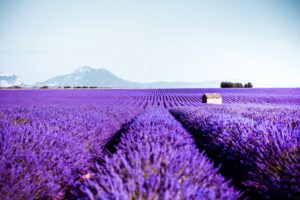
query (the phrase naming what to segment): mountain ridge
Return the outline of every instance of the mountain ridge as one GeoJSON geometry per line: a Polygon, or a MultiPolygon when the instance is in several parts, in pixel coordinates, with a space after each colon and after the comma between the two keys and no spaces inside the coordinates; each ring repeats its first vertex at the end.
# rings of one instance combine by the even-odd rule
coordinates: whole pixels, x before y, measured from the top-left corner
{"type": "Polygon", "coordinates": [[[124,80],[118,77],[110,72],[104,68],[97,68],[99,69],[92,68],[88,66],[82,66],[74,71],[70,74],[62,75],[51,78],[44,82],[39,82],[34,85],[36,86],[40,86],[44,85],[49,86],[87,86],[108,87],[134,87],[137,83],[124,80]]]}
{"type": "Polygon", "coordinates": [[[196,83],[184,82],[179,81],[177,82],[168,82],[164,81],[145,83],[134,82],[125,80],[115,75],[109,71],[104,68],[100,68],[96,69],[88,66],[83,66],[76,69],[76,70],[69,74],[57,76],[49,79],[44,82],[36,82],[35,86],[74,86],[94,86],[101,87],[124,88],[174,88],[205,87],[213,87],[211,88],[219,87],[220,81],[216,80],[217,81],[208,81],[196,83]]]}

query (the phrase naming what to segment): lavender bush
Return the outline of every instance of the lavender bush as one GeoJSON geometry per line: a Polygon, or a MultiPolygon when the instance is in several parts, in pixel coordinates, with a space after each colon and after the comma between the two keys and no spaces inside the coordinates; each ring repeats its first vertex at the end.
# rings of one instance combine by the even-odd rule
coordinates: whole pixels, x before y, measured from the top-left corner
{"type": "Polygon", "coordinates": [[[63,198],[66,192],[76,179],[86,172],[89,167],[89,163],[101,154],[101,150],[110,138],[120,129],[121,125],[137,114],[138,109],[123,108],[91,107],[53,107],[49,106],[44,108],[36,107],[12,108],[2,109],[0,116],[0,184],[0,199],[49,199],[53,197],[59,198],[63,198]]]}
{"type": "MultiPolygon", "coordinates": [[[[225,109],[221,113],[220,108],[216,108],[212,106],[208,106],[200,109],[189,108],[172,110],[171,112],[194,136],[200,148],[206,151],[217,163],[222,164],[222,172],[228,177],[233,178],[235,184],[242,187],[252,198],[273,199],[287,199],[298,198],[300,194],[299,180],[300,174],[300,147],[300,126],[292,127],[271,122],[267,119],[263,121],[259,120],[257,121],[246,117],[227,114],[225,109]]],[[[279,114],[274,111],[274,115],[279,114]]]]}
{"type": "Polygon", "coordinates": [[[136,118],[123,134],[117,146],[117,152],[112,155],[108,155],[104,158],[104,162],[98,168],[95,173],[90,173],[81,187],[84,194],[83,199],[187,199],[237,199],[240,193],[230,186],[217,171],[203,153],[199,153],[193,142],[192,138],[168,112],[161,110],[157,110],[147,112],[136,118]]]}

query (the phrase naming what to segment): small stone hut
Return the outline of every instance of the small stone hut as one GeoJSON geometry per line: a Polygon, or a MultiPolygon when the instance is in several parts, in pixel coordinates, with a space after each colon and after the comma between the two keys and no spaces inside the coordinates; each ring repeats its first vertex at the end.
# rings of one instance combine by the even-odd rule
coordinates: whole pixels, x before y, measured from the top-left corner
{"type": "Polygon", "coordinates": [[[218,93],[205,93],[202,97],[202,103],[213,104],[222,104],[222,98],[220,94],[218,93]]]}

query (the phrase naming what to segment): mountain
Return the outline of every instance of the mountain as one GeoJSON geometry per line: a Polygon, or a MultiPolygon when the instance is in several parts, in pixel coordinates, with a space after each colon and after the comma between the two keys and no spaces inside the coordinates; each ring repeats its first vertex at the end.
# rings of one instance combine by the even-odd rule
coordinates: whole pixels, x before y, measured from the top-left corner
{"type": "Polygon", "coordinates": [[[137,84],[129,81],[126,81],[116,76],[110,72],[105,69],[101,68],[100,69],[96,69],[86,66],[84,66],[79,68],[72,73],[67,75],[58,76],[50,79],[44,82],[36,83],[36,85],[40,86],[44,85],[51,86],[88,86],[109,87],[135,87],[136,85],[137,84]]]}
{"type": "Polygon", "coordinates": [[[14,74],[2,72],[0,72],[0,87],[4,87],[19,86],[21,85],[21,83],[16,75],[14,74]]]}
{"type": "Polygon", "coordinates": [[[102,87],[125,88],[200,88],[214,88],[219,87],[221,81],[211,81],[195,83],[181,82],[164,82],[142,83],[132,82],[124,80],[116,76],[110,72],[103,68],[97,69],[92,68],[88,66],[83,66],[74,71],[73,73],[52,78],[44,82],[40,82],[35,84],[37,86],[93,86],[102,87]]]}

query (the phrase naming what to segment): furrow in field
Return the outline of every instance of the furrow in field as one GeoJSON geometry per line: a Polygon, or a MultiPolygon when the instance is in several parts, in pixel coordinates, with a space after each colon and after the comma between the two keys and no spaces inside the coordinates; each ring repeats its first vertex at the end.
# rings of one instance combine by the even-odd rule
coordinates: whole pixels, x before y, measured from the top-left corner
{"type": "Polygon", "coordinates": [[[236,106],[232,109],[222,107],[206,106],[199,108],[177,108],[170,111],[177,120],[181,122],[186,129],[192,134],[199,148],[204,151],[214,160],[216,164],[221,164],[221,172],[225,177],[232,178],[236,186],[242,189],[253,199],[297,199],[300,195],[299,179],[300,175],[299,165],[300,155],[300,134],[300,126],[293,118],[299,116],[299,111],[269,110],[265,108],[266,115],[260,110],[257,111],[258,115],[251,109],[247,116],[246,108],[241,105],[239,110],[236,106]],[[276,121],[284,114],[290,116],[280,121],[276,121]],[[241,108],[240,115],[236,114],[241,108]]]}
{"type": "Polygon", "coordinates": [[[237,199],[239,194],[217,171],[203,153],[200,153],[196,147],[192,138],[172,116],[165,110],[148,110],[134,119],[120,136],[115,145],[115,152],[104,157],[104,161],[93,172],[89,172],[89,176],[82,182],[80,189],[81,192],[80,197],[84,199],[96,199],[100,198],[107,199],[205,199],[237,199]]]}
{"type": "Polygon", "coordinates": [[[0,183],[0,199],[42,199],[55,198],[64,194],[67,190],[67,188],[73,185],[75,180],[81,177],[87,170],[94,159],[99,157],[104,146],[115,133],[119,130],[121,126],[136,115],[140,110],[136,108],[124,107],[74,106],[52,106],[42,107],[20,106],[16,108],[1,108],[0,125],[0,183]]]}

